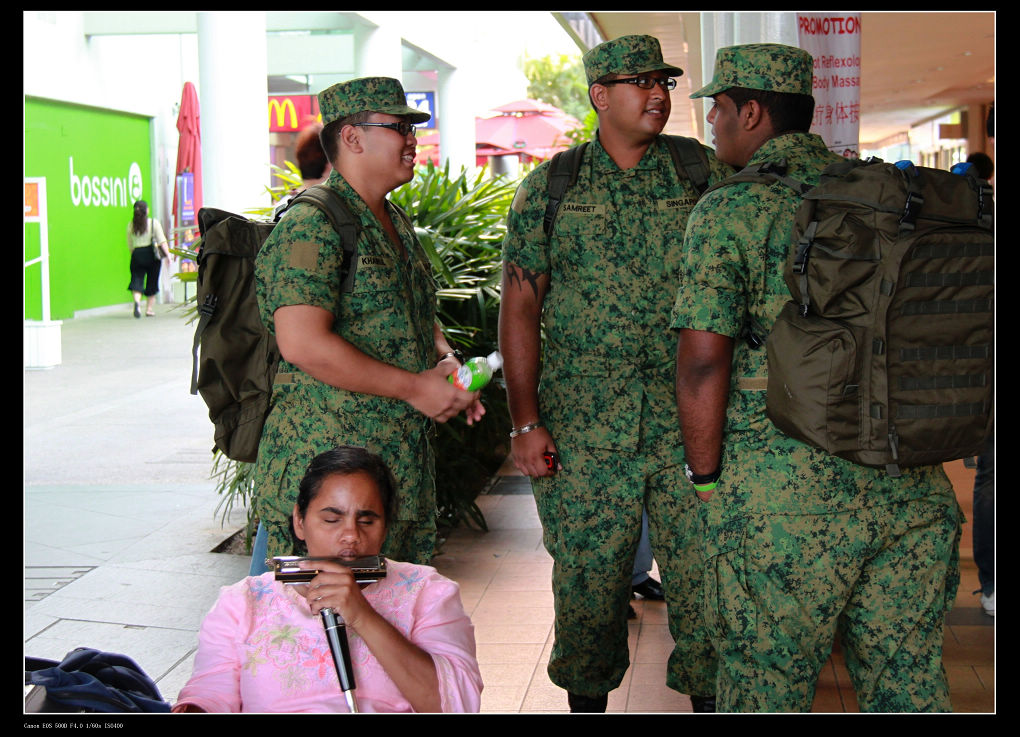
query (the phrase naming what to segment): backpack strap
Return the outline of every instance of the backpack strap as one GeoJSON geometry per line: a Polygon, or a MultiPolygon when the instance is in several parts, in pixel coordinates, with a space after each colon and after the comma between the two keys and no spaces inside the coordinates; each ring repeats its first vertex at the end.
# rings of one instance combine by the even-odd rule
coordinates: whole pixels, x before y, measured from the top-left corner
{"type": "Polygon", "coordinates": [[[546,236],[550,235],[563,197],[567,190],[575,184],[581,160],[588,144],[587,142],[555,154],[551,161],[547,187],[548,200],[543,225],[546,236]]]}
{"type": "Polygon", "coordinates": [[[710,171],[707,156],[700,142],[693,138],[670,135],[665,135],[664,139],[678,173],[683,173],[692,183],[700,196],[707,190],[710,171]]]}
{"type": "MultiPolygon", "coordinates": [[[[562,199],[566,191],[575,184],[579,168],[587,142],[558,153],[551,160],[547,189],[548,199],[543,225],[544,232],[548,236],[551,232],[562,199]]],[[[707,156],[700,142],[693,138],[670,135],[663,136],[678,175],[691,181],[699,196],[707,190],[710,171],[707,156]]]]}
{"type": "Polygon", "coordinates": [[[329,187],[323,184],[317,184],[295,195],[281,212],[280,216],[299,202],[306,202],[316,207],[326,215],[335,231],[339,234],[344,254],[342,268],[341,293],[351,292],[357,265],[356,252],[358,235],[360,228],[357,220],[339,195],[329,187]]]}
{"type": "MultiPolygon", "coordinates": [[[[788,165],[786,159],[782,158],[777,161],[761,162],[749,165],[727,178],[707,189],[706,193],[737,183],[751,183],[769,185],[778,182],[790,188],[800,197],[813,187],[787,175],[788,165]]],[[[761,321],[754,316],[749,308],[747,318],[739,336],[744,339],[752,350],[756,350],[765,345],[767,331],[761,321]]],[[[802,258],[806,265],[807,252],[817,224],[813,225],[797,245],[798,259],[802,258]]],[[[757,305],[760,311],[763,306],[757,305]]]]}

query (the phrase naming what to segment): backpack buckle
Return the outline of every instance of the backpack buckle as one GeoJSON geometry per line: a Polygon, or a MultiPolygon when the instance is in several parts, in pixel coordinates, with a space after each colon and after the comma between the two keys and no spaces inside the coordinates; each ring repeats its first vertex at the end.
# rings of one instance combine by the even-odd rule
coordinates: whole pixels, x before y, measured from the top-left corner
{"type": "Polygon", "coordinates": [[[218,302],[218,298],[214,295],[210,294],[206,296],[206,297],[202,305],[198,309],[199,314],[203,316],[210,317],[214,314],[218,302]]]}

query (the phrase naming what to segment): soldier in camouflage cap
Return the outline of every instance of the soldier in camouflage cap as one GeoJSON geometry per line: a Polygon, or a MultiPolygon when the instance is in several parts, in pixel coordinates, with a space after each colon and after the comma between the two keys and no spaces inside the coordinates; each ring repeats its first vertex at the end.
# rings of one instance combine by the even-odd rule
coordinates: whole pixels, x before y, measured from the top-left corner
{"type": "Polygon", "coordinates": [[[324,213],[313,205],[301,201],[290,208],[261,248],[256,261],[256,289],[262,320],[276,338],[282,355],[255,468],[255,510],[261,522],[253,556],[252,575],[265,570],[263,558],[302,552],[291,533],[289,521],[303,471],[314,456],[341,445],[359,445],[383,457],[397,480],[397,510],[382,551],[387,557],[427,565],[434,551],[436,506],[433,453],[430,439],[436,422],[443,422],[463,411],[471,425],[485,413],[475,394],[458,390],[445,378],[461,365],[436,320],[435,283],[427,257],[406,214],[386,199],[388,192],[412,179],[416,146],[412,123],[427,120],[429,116],[407,106],[398,80],[375,77],[334,84],[319,96],[325,124],[320,137],[334,171],[321,187],[344,203],[358,223],[356,244],[343,243],[324,213]],[[345,259],[345,250],[353,246],[353,259],[345,259]]]}
{"type": "MultiPolygon", "coordinates": [[[[789,295],[783,275],[800,197],[792,187],[738,177],[707,193],[691,212],[683,248],[684,262],[671,324],[677,331],[677,398],[692,486],[699,495],[705,557],[705,609],[719,662],[716,690],[720,712],[810,712],[819,673],[829,656],[838,631],[861,711],[943,711],[951,709],[941,657],[944,617],[955,596],[958,579],[957,548],[961,518],[951,485],[941,467],[904,468],[900,478],[835,457],[782,434],[768,419],[764,400],[769,368],[765,349],[743,338],[747,326],[766,336],[789,295]]],[[[696,94],[714,97],[710,118],[719,156],[737,168],[784,164],[787,178],[814,185],[827,165],[842,160],[811,132],[810,57],[800,50],[770,43],[720,49],[714,82],[696,94]]]]}
{"type": "MultiPolygon", "coordinates": [[[[680,70],[663,62],[658,42],[649,36],[630,36],[600,45],[584,56],[592,103],[600,119],[596,138],[537,167],[519,186],[507,217],[500,315],[500,341],[513,428],[510,441],[514,464],[531,479],[546,547],[554,561],[555,640],[548,667],[551,681],[567,691],[571,712],[605,711],[608,692],[618,686],[629,664],[627,616],[636,547],[641,537],[643,508],[647,510],[652,548],[662,578],[675,647],[668,666],[667,685],[694,698],[696,711],[710,710],[716,665],[697,599],[700,574],[695,526],[697,498],[683,486],[683,448],[675,413],[673,339],[666,324],[681,257],[682,236],[689,211],[701,192],[688,169],[675,165],[664,130],[671,108],[668,92],[680,70]],[[576,162],[576,184],[565,191],[548,233],[544,225],[550,200],[549,183],[571,172],[570,161],[576,162]],[[558,453],[561,466],[550,471],[542,453],[558,453]]],[[[674,143],[698,162],[708,182],[719,181],[731,172],[697,141],[684,139],[674,143]]]]}
{"type": "Polygon", "coordinates": [[[395,79],[384,77],[365,77],[336,84],[319,93],[318,98],[323,125],[364,112],[383,113],[407,118],[409,122],[416,124],[430,120],[430,115],[407,105],[405,93],[399,81],[395,79]]]}
{"type": "Polygon", "coordinates": [[[654,37],[646,35],[628,35],[602,43],[585,53],[582,58],[589,86],[609,75],[639,75],[651,72],[660,71],[671,77],[682,76],[682,69],[664,62],[659,41],[654,37]]]}
{"type": "Polygon", "coordinates": [[[734,87],[793,94],[813,95],[813,58],[807,51],[794,47],[778,44],[767,44],[763,43],[724,47],[717,52],[713,79],[708,85],[690,95],[691,98],[712,97],[721,92],[734,87]]]}

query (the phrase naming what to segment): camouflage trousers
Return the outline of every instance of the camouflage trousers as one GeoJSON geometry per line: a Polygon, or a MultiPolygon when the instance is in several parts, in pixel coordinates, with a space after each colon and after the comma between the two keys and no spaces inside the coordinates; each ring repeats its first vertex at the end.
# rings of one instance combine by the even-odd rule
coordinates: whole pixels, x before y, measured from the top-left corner
{"type": "Polygon", "coordinates": [[[702,559],[697,539],[697,498],[684,475],[682,463],[675,462],[680,450],[670,450],[672,465],[663,466],[661,458],[573,446],[561,439],[557,443],[563,469],[553,477],[531,479],[543,530],[543,541],[554,562],[552,580],[555,610],[555,639],[547,671],[552,682],[572,693],[593,697],[608,693],[619,685],[629,664],[627,610],[630,597],[634,559],[641,532],[643,508],[647,509],[652,551],[659,567],[666,596],[670,629],[676,643],[669,660],[667,685],[686,694],[711,695],[714,689],[715,663],[711,645],[701,619],[699,602],[702,559]]]}
{"type": "Polygon", "coordinates": [[[735,545],[710,560],[706,574],[705,617],[718,653],[717,710],[732,712],[807,712],[811,709],[818,677],[838,636],[861,712],[932,712],[952,710],[942,658],[944,616],[952,606],[959,580],[958,547],[962,514],[952,496],[939,495],[881,506],[825,515],[751,515],[735,545]]]}

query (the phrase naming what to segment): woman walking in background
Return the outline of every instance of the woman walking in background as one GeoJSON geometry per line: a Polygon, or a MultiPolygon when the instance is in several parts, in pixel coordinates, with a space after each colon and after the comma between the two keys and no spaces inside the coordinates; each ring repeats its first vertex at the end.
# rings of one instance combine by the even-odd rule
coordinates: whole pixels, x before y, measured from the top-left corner
{"type": "Polygon", "coordinates": [[[141,298],[143,292],[147,299],[146,316],[154,316],[153,309],[158,288],[161,258],[169,259],[170,255],[166,238],[159,222],[148,217],[148,206],[145,201],[139,200],[134,203],[134,216],[127,229],[128,246],[131,253],[129,290],[133,293],[134,303],[134,318],[141,318],[140,308],[141,298]]]}

